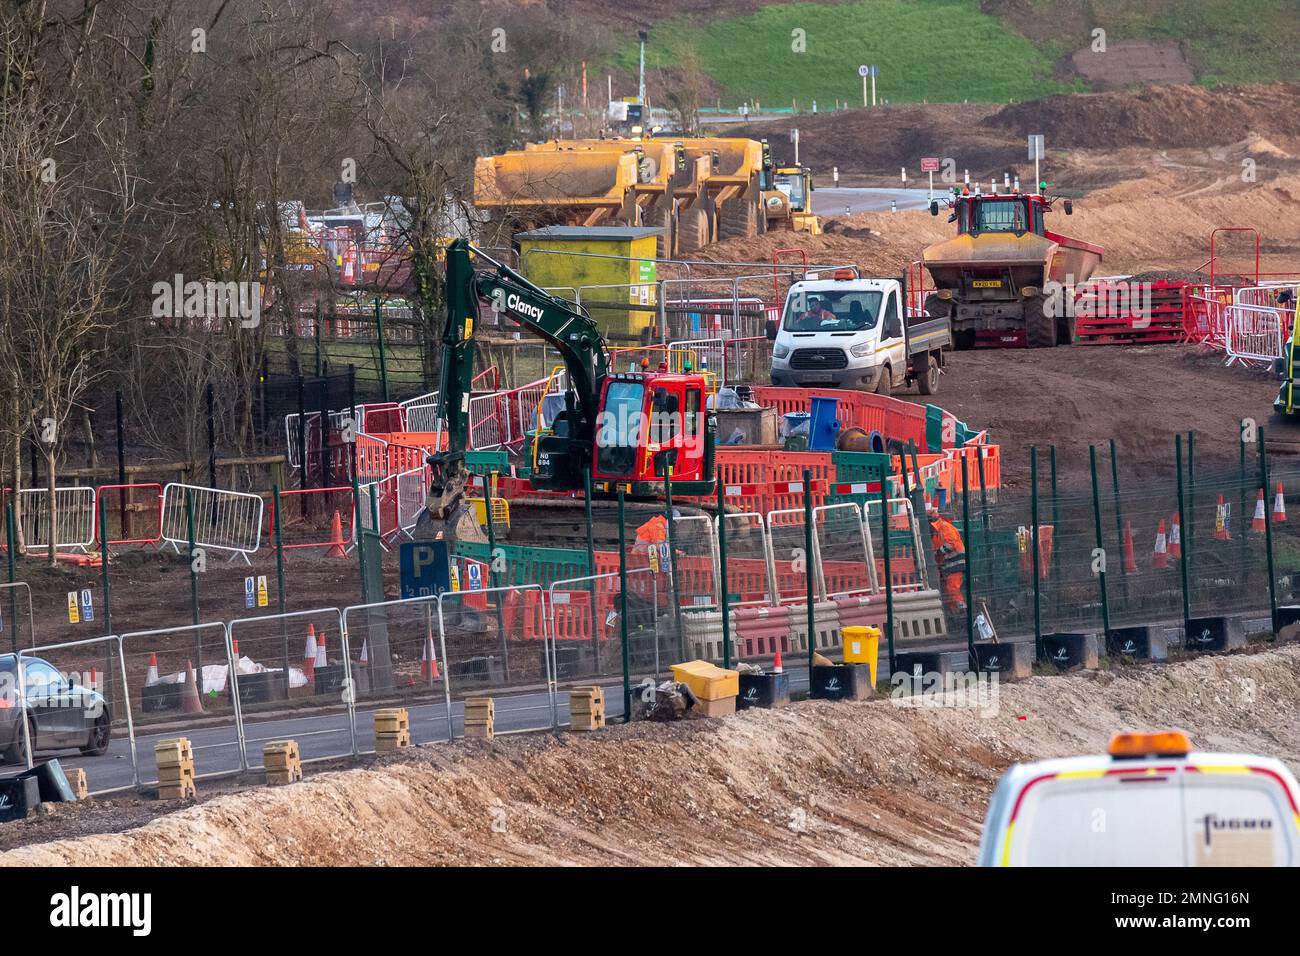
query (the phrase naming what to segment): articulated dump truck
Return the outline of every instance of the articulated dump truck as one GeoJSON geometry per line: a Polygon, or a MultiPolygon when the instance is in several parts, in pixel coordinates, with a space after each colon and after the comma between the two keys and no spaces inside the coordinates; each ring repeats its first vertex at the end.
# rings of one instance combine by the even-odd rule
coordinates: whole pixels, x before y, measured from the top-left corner
{"type": "MultiPolygon", "coordinates": [[[[1043,215],[1052,209],[1051,201],[1043,195],[1016,192],[975,194],[955,194],[946,204],[953,210],[949,221],[958,223],[958,235],[925,248],[922,260],[936,287],[925,299],[925,311],[932,317],[949,317],[955,349],[965,349],[980,345],[1044,347],[1069,344],[1074,338],[1073,309],[1065,307],[1074,287],[1089,279],[1102,259],[1102,247],[1046,230],[1043,215]],[[1060,284],[1059,292],[1048,287],[1048,282],[1060,284]]],[[[934,200],[930,207],[931,214],[938,216],[940,201],[934,200]]],[[[1064,200],[1065,214],[1072,215],[1072,203],[1064,200]]]]}
{"type": "Polygon", "coordinates": [[[767,143],[739,138],[592,139],[548,141],[475,161],[474,205],[523,229],[543,225],[635,225],[661,228],[657,254],[662,258],[686,256],[720,240],[755,236],[772,228],[812,228],[817,222],[807,209],[812,180],[805,170],[794,185],[788,170],[774,171],[767,143]]]}

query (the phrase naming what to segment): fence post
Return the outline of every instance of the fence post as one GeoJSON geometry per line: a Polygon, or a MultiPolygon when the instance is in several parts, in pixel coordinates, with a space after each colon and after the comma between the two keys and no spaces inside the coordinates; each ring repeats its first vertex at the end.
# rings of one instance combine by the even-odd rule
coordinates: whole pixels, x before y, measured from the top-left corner
{"type": "Polygon", "coordinates": [[[1183,536],[1180,530],[1187,528],[1184,504],[1184,490],[1182,460],[1182,435],[1175,434],[1175,448],[1177,479],[1178,513],[1180,532],[1180,568],[1184,626],[1190,618],[1190,609],[1188,575],[1188,562],[1191,543],[1190,535],[1183,536]]]}
{"type": "MultiPolygon", "coordinates": [[[[1239,545],[1239,566],[1243,572],[1242,586],[1246,585],[1248,548],[1246,539],[1244,517],[1246,513],[1246,492],[1247,478],[1245,458],[1245,444],[1244,435],[1239,434],[1239,513],[1242,519],[1242,533],[1237,536],[1239,545]]],[[[1269,506],[1267,485],[1264,488],[1266,513],[1270,510],[1269,506]]]]}
{"type": "Polygon", "coordinates": [[[597,605],[597,586],[594,580],[596,573],[592,505],[591,468],[589,464],[583,469],[584,491],[584,510],[588,564],[588,570],[593,579],[590,583],[589,605],[595,669],[596,673],[600,673],[600,632],[597,605]]]}
{"type": "Polygon", "coordinates": [[[1110,629],[1109,611],[1106,580],[1106,567],[1108,562],[1104,547],[1099,500],[1099,492],[1096,463],[1095,445],[1089,445],[1091,485],[1094,515],[1095,539],[1095,547],[1102,552],[1102,563],[1098,577],[1103,629],[1107,634],[1110,629]]]}
{"type": "MultiPolygon", "coordinates": [[[[115,392],[115,411],[118,467],[118,483],[122,486],[126,485],[126,475],[123,412],[121,390],[115,392]]],[[[127,506],[127,492],[125,487],[119,488],[120,525],[123,539],[129,539],[129,516],[127,506]]]]}
{"type": "Polygon", "coordinates": [[[727,556],[725,522],[725,489],[723,479],[718,474],[716,481],[718,520],[719,574],[720,575],[719,596],[723,642],[723,669],[730,669],[730,631],[727,556]]]}
{"type": "Polygon", "coordinates": [[[98,531],[100,539],[101,565],[101,575],[104,609],[104,633],[109,635],[113,633],[111,618],[111,602],[109,572],[109,554],[107,538],[107,521],[102,508],[97,508],[98,516],[98,531]]]}
{"type": "MultiPolygon", "coordinates": [[[[308,471],[306,455],[305,395],[305,382],[301,373],[297,378],[297,420],[298,426],[297,435],[299,473],[299,489],[305,491],[307,487],[307,477],[308,471]]],[[[301,499],[302,517],[306,519],[308,512],[308,495],[302,494],[301,499]]]]}
{"type": "MultiPolygon", "coordinates": [[[[6,502],[5,514],[8,575],[8,582],[12,585],[16,582],[15,531],[14,506],[12,502],[6,502]]],[[[15,654],[18,650],[18,614],[16,592],[16,588],[10,587],[10,611],[12,646],[15,654]]]]}
{"type": "Polygon", "coordinates": [[[198,592],[198,571],[195,566],[195,553],[197,549],[195,539],[195,528],[192,491],[186,489],[186,506],[187,530],[189,549],[188,554],[190,569],[192,623],[195,628],[196,664],[195,674],[202,675],[202,635],[198,628],[200,621],[200,614],[198,592]]]}
{"type": "MultiPolygon", "coordinates": [[[[498,577],[495,569],[496,561],[496,542],[492,512],[492,485],[498,472],[490,470],[484,477],[484,502],[489,551],[489,585],[495,589],[498,585],[498,577]]],[[[509,653],[504,628],[505,597],[497,594],[497,630],[502,653],[503,666],[507,682],[510,674],[509,653]]]]}
{"type": "MultiPolygon", "coordinates": [[[[1053,549],[1055,554],[1061,542],[1061,530],[1059,516],[1058,476],[1057,467],[1057,457],[1055,445],[1051,445],[1050,451],[1051,490],[1052,498],[1052,519],[1054,544],[1053,549]]],[[[1061,560],[1055,560],[1052,566],[1052,574],[1053,592],[1055,600],[1055,612],[1059,622],[1061,611],[1062,591],[1060,579],[1061,569],[1061,560]]]]}
{"type": "Polygon", "coordinates": [[[1277,609],[1276,584],[1271,509],[1267,500],[1269,479],[1264,429],[1262,425],[1257,428],[1257,442],[1259,458],[1259,468],[1261,485],[1265,498],[1264,510],[1265,520],[1265,538],[1267,562],[1270,620],[1271,629],[1276,635],[1277,627],[1277,609]]]}
{"type": "Polygon", "coordinates": [[[1032,567],[1034,594],[1034,622],[1035,656],[1036,661],[1041,655],[1042,649],[1041,582],[1040,551],[1040,533],[1038,487],[1038,462],[1037,449],[1034,445],[1031,449],[1030,463],[1031,467],[1031,491],[1032,567]]]}
{"type": "Polygon", "coordinates": [[[1126,609],[1130,600],[1128,573],[1125,566],[1124,555],[1125,544],[1119,481],[1117,465],[1116,444],[1113,437],[1109,441],[1109,449],[1111,465],[1113,497],[1117,535],[1117,544],[1120,554],[1121,585],[1126,609]]]}
{"type": "Polygon", "coordinates": [[[890,537],[891,530],[890,525],[888,486],[888,470],[881,472],[880,490],[882,511],[882,542],[884,566],[886,606],[885,629],[888,653],[890,681],[896,672],[894,632],[894,609],[892,591],[892,575],[890,537]]]}
{"type": "MultiPolygon", "coordinates": [[[[973,563],[968,560],[964,575],[968,656],[971,667],[978,673],[979,667],[974,647],[973,567],[973,563]]],[[[970,542],[969,486],[967,457],[963,455],[961,459],[963,525],[963,542],[970,542]]]]}
{"type": "Polygon", "coordinates": [[[378,351],[378,359],[382,399],[385,403],[389,401],[389,389],[386,362],[385,341],[381,299],[377,296],[374,301],[374,308],[376,323],[378,351]]]}
{"type": "MultiPolygon", "coordinates": [[[[215,398],[213,385],[209,383],[206,389],[207,431],[209,451],[208,466],[208,488],[217,489],[215,434],[215,398]]],[[[214,508],[213,518],[215,522],[216,516],[214,508]]]]}
{"type": "Polygon", "coordinates": [[[682,620],[680,595],[673,515],[674,511],[672,495],[672,476],[673,464],[666,462],[664,480],[667,541],[669,548],[669,569],[673,607],[674,623],[678,633],[678,653],[681,660],[686,660],[685,635],[682,620]]]}
{"type": "Polygon", "coordinates": [[[623,680],[623,689],[624,723],[631,723],[631,693],[629,663],[629,642],[627,612],[627,571],[625,525],[625,489],[620,485],[617,492],[620,595],[619,596],[619,611],[623,680]]]}
{"type": "Polygon", "coordinates": [[[322,375],[321,326],[322,313],[321,304],[319,300],[315,303],[314,314],[315,374],[318,378],[322,375]]]}
{"type": "Polygon", "coordinates": [[[803,495],[805,526],[805,566],[808,636],[808,651],[809,685],[811,691],[815,648],[816,629],[815,624],[815,587],[813,577],[814,552],[813,547],[813,518],[811,492],[811,482],[812,478],[810,469],[804,468],[803,473],[803,495]]]}
{"type": "Polygon", "coordinates": [[[285,674],[289,674],[289,648],[286,622],[283,618],[285,611],[285,588],[282,534],[281,501],[278,484],[273,486],[272,491],[273,526],[277,568],[278,612],[281,616],[280,625],[285,664],[285,674]]]}

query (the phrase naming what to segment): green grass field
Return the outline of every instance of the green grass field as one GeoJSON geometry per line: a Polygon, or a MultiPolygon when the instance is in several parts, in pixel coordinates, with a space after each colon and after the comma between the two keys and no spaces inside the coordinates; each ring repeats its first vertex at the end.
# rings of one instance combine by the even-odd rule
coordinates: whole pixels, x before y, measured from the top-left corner
{"type": "MultiPolygon", "coordinates": [[[[709,21],[680,17],[653,24],[646,68],[676,67],[691,53],[723,92],[723,106],[756,100],[765,108],[808,108],[815,98],[820,108],[830,108],[836,99],[860,106],[863,84],[856,71],[860,64],[878,64],[877,96],[891,102],[1004,102],[1087,88],[1083,81],[1066,84],[1052,78],[1053,64],[1067,53],[1090,45],[1092,24],[1105,27],[1108,42],[1131,39],[1184,41],[1199,81],[1208,85],[1294,80],[1300,42],[1300,21],[1294,0],[1152,0],[1137,5],[1128,0],[1093,0],[1087,15],[1061,0],[1030,0],[1030,5],[1009,4],[1006,18],[982,12],[979,0],[857,0],[840,4],[802,3],[771,5],[744,16],[725,16],[709,21]],[[804,52],[796,51],[796,30],[803,30],[804,52]]],[[[614,54],[619,67],[635,72],[637,59],[636,41],[628,38],[614,54]]]]}

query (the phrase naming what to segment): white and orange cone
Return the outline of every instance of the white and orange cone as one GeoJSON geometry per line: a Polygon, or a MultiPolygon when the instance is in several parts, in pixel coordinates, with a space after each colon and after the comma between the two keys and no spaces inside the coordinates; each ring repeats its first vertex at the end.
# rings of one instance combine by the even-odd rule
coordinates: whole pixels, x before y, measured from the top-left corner
{"type": "Polygon", "coordinates": [[[1275,524],[1286,522],[1286,518],[1285,505],[1282,484],[1279,480],[1276,489],[1276,494],[1274,500],[1272,512],[1272,522],[1275,524]]]}
{"type": "Polygon", "coordinates": [[[773,666],[773,673],[782,673],[783,671],[782,660],[780,651],[778,649],[775,654],[773,666]]]}
{"type": "Polygon", "coordinates": [[[156,652],[151,652],[146,679],[145,686],[152,686],[159,683],[159,673],[156,652]]]}
{"type": "Polygon", "coordinates": [[[1259,488],[1257,495],[1257,499],[1251,527],[1253,532],[1263,534],[1266,530],[1266,512],[1265,493],[1263,488],[1259,488]]]}
{"type": "Polygon", "coordinates": [[[328,666],[326,633],[322,630],[317,637],[317,645],[315,661],[315,666],[318,668],[328,666]]]}
{"type": "Polygon", "coordinates": [[[317,655],[317,644],[314,624],[309,624],[305,650],[303,667],[305,679],[309,682],[313,681],[317,655]]]}
{"type": "Polygon", "coordinates": [[[1181,532],[1179,516],[1176,512],[1172,518],[1172,525],[1168,543],[1168,553],[1171,558],[1181,558],[1181,532]]]}
{"type": "Polygon", "coordinates": [[[1168,543],[1166,533],[1166,524],[1163,517],[1159,523],[1156,535],[1153,562],[1153,568],[1160,569],[1168,568],[1169,564],[1168,543]]]}

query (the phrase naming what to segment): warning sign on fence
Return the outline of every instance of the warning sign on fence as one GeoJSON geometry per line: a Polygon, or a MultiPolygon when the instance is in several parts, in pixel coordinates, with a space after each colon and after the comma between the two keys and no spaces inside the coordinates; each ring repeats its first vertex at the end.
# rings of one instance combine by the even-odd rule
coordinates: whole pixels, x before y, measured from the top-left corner
{"type": "Polygon", "coordinates": [[[81,616],[84,622],[94,622],[93,597],[92,590],[84,589],[81,592],[81,616]]]}
{"type": "Polygon", "coordinates": [[[256,594],[258,607],[267,607],[269,599],[268,596],[267,579],[265,575],[257,577],[257,590],[256,594]]]}
{"type": "Polygon", "coordinates": [[[76,591],[71,591],[67,593],[69,623],[75,624],[80,622],[78,596],[76,591]]]}
{"type": "Polygon", "coordinates": [[[254,577],[250,575],[245,578],[245,605],[246,609],[251,609],[255,607],[256,596],[255,593],[255,581],[254,577]]]}

